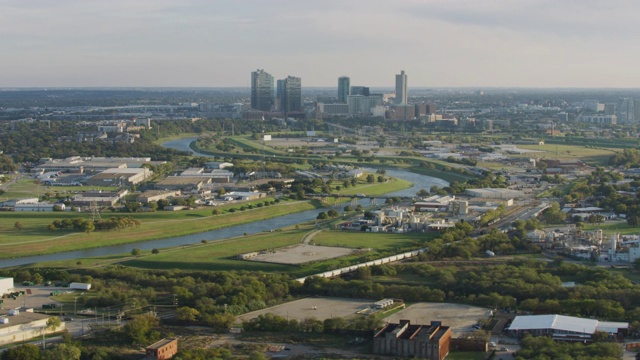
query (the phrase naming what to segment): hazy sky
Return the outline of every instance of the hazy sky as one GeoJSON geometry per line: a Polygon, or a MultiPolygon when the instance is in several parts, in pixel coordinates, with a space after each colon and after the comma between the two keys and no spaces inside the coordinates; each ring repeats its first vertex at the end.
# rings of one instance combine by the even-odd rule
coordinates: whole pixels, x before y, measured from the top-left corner
{"type": "Polygon", "coordinates": [[[277,0],[0,0],[0,87],[198,86],[203,87],[250,86],[250,72],[261,67],[278,79],[291,75],[302,77],[303,86],[337,86],[337,77],[350,75],[352,85],[393,87],[396,72],[407,71],[409,87],[640,87],[640,27],[638,23],[640,0],[277,0]]]}

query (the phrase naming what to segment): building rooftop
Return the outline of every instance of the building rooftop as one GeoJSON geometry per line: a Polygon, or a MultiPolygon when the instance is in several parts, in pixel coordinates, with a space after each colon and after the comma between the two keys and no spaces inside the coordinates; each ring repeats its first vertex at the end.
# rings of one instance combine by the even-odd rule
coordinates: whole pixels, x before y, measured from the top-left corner
{"type": "Polygon", "coordinates": [[[163,347],[172,342],[178,340],[174,338],[170,338],[168,339],[163,339],[151,345],[146,347],[146,349],[158,349],[163,347]]]}
{"type": "Polygon", "coordinates": [[[529,315],[525,316],[516,316],[509,328],[510,331],[514,331],[540,329],[550,329],[570,332],[592,334],[597,330],[612,333],[617,333],[619,329],[623,329],[628,328],[628,323],[606,322],[599,322],[598,320],[558,315],[529,315]]]}

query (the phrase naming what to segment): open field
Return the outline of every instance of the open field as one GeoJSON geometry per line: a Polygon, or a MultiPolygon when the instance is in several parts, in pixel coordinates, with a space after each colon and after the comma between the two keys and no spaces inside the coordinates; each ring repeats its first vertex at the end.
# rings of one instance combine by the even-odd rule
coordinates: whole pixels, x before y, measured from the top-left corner
{"type": "Polygon", "coordinates": [[[73,186],[44,186],[37,183],[35,179],[31,178],[23,178],[10,186],[6,192],[0,195],[0,203],[12,199],[39,197],[48,193],[52,195],[59,194],[63,195],[75,193],[79,191],[101,190],[106,191],[112,191],[117,190],[117,187],[91,186],[85,186],[81,187],[73,186]]]}
{"type": "Polygon", "coordinates": [[[444,326],[450,326],[454,337],[458,336],[462,333],[471,331],[473,326],[480,318],[489,318],[488,309],[460,304],[446,303],[416,303],[386,318],[387,321],[396,323],[403,319],[408,320],[415,324],[428,324],[432,321],[441,321],[444,326]]]}
{"type": "MultiPolygon", "coordinates": [[[[543,157],[549,159],[574,160],[581,160],[589,164],[596,165],[606,164],[613,155],[620,150],[611,148],[589,148],[585,146],[579,145],[547,144],[543,145],[518,145],[519,148],[542,151],[544,152],[536,154],[536,157],[543,157]]],[[[523,154],[522,157],[531,157],[527,154],[523,154]]]]}
{"type": "MultiPolygon", "coordinates": [[[[90,233],[62,231],[51,232],[46,227],[55,219],[86,218],[90,215],[65,212],[37,213],[20,213],[10,212],[4,213],[0,227],[0,257],[15,257],[67,251],[143,241],[199,233],[215,229],[248,223],[255,221],[313,209],[317,207],[314,203],[305,201],[299,202],[287,202],[265,207],[213,216],[209,208],[190,211],[171,212],[165,211],[141,213],[114,213],[113,216],[131,216],[143,222],[139,227],[112,231],[98,231],[90,233]],[[19,221],[22,225],[24,230],[14,230],[14,223],[19,221]],[[29,244],[28,248],[24,247],[29,244]]],[[[105,213],[104,218],[109,217],[105,213]]]]}
{"type": "Polygon", "coordinates": [[[601,229],[605,235],[610,235],[617,233],[624,235],[632,235],[640,233],[640,228],[637,226],[631,226],[627,224],[623,219],[619,221],[608,221],[604,223],[598,224],[593,224],[583,223],[583,231],[592,231],[597,229],[601,229]]]}
{"type": "Polygon", "coordinates": [[[405,234],[379,233],[372,233],[356,231],[326,230],[313,235],[311,242],[317,245],[328,246],[338,246],[352,248],[374,248],[379,251],[388,251],[392,252],[401,249],[405,249],[414,246],[417,241],[419,245],[424,245],[425,242],[433,239],[439,235],[437,234],[405,233],[405,234]]]}

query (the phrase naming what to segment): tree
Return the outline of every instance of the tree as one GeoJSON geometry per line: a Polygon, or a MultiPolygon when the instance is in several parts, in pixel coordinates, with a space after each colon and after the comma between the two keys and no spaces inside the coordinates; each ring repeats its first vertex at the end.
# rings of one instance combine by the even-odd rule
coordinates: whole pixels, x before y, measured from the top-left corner
{"type": "Polygon", "coordinates": [[[50,318],[49,318],[46,323],[46,328],[51,331],[54,331],[63,324],[59,317],[55,316],[54,316],[50,318]]]}
{"type": "Polygon", "coordinates": [[[423,189],[419,190],[416,194],[416,195],[421,197],[425,197],[429,195],[429,192],[427,190],[423,189]]]}
{"type": "Polygon", "coordinates": [[[126,324],[123,329],[126,336],[135,344],[142,345],[150,343],[159,338],[160,334],[152,329],[158,325],[158,321],[156,317],[152,315],[141,315],[135,317],[126,324]]]}
{"type": "Polygon", "coordinates": [[[52,349],[47,351],[45,358],[48,360],[79,360],[81,356],[81,349],[74,345],[68,344],[61,343],[63,344],[59,344],[52,349]]]}
{"type": "Polygon", "coordinates": [[[320,212],[317,216],[316,220],[317,219],[320,220],[324,220],[328,218],[328,216],[326,212],[320,212]]]}
{"type": "Polygon", "coordinates": [[[220,209],[216,208],[212,210],[212,215],[218,215],[222,213],[222,211],[220,209]]]}
{"type": "Polygon", "coordinates": [[[155,248],[153,249],[152,249],[151,253],[154,254],[159,254],[160,250],[156,248],[155,248]]]}
{"type": "Polygon", "coordinates": [[[368,174],[370,175],[367,175],[366,179],[367,183],[374,183],[375,181],[375,176],[372,174],[368,174]]]}
{"type": "Polygon", "coordinates": [[[142,253],[141,249],[137,248],[135,248],[131,250],[131,255],[136,256],[138,256],[142,254],[142,253]]]}
{"type": "Polygon", "coordinates": [[[181,307],[176,310],[176,319],[186,321],[194,321],[200,316],[200,312],[197,309],[184,306],[186,307],[181,307]]]}
{"type": "Polygon", "coordinates": [[[381,175],[377,177],[377,182],[381,183],[385,182],[385,180],[384,176],[381,175]]]}
{"type": "Polygon", "coordinates": [[[328,211],[327,215],[332,218],[336,217],[340,215],[338,211],[334,209],[332,209],[328,211]]]}
{"type": "Polygon", "coordinates": [[[0,360],[41,360],[41,354],[40,349],[38,346],[30,344],[26,344],[11,348],[10,348],[1,353],[0,360]]]}
{"type": "Polygon", "coordinates": [[[18,222],[15,222],[14,227],[17,231],[19,231],[23,230],[24,226],[23,225],[20,221],[16,221],[18,222]]]}

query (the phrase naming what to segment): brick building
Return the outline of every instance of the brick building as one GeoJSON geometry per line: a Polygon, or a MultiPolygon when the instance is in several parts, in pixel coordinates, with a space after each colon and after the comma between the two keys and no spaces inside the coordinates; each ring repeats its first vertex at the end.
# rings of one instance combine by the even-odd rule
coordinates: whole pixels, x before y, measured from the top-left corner
{"type": "Polygon", "coordinates": [[[146,353],[145,360],[164,360],[171,359],[178,351],[178,341],[176,337],[172,339],[163,339],[145,348],[146,353]]]}
{"type": "Polygon", "coordinates": [[[408,357],[423,358],[431,360],[442,360],[448,355],[450,346],[451,336],[451,329],[447,326],[442,326],[441,322],[433,321],[428,325],[411,325],[409,320],[401,320],[399,324],[387,324],[374,335],[373,353],[381,355],[391,355],[403,357],[408,357]]]}

